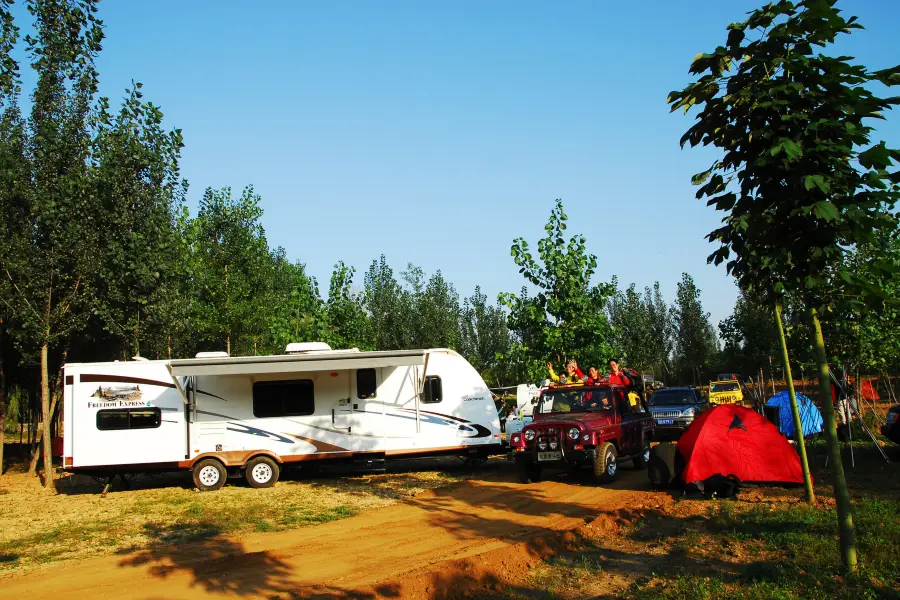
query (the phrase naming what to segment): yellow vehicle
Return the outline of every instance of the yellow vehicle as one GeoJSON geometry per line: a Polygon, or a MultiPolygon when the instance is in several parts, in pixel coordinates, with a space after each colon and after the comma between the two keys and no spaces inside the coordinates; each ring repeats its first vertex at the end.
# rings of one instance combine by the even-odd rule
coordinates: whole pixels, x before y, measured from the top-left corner
{"type": "Polygon", "coordinates": [[[724,380],[722,381],[715,381],[710,383],[709,394],[709,401],[711,405],[726,404],[743,403],[743,393],[739,381],[735,380],[724,380]]]}

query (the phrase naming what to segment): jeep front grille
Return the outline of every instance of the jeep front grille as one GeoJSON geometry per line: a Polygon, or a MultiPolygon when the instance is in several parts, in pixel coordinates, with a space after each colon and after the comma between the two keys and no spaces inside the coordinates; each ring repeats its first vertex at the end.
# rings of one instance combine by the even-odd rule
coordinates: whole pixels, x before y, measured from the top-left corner
{"type": "Polygon", "coordinates": [[[673,418],[680,417],[682,414],[680,410],[668,410],[664,411],[656,411],[652,412],[652,416],[657,419],[662,418],[673,418]]]}

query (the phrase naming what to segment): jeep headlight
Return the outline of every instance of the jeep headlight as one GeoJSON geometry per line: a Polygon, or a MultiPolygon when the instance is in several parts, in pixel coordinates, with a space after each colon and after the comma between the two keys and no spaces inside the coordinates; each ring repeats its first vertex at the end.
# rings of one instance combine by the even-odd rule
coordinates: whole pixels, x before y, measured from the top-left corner
{"type": "Polygon", "coordinates": [[[568,431],[568,437],[573,440],[577,440],[581,431],[578,428],[574,427],[568,431]]]}
{"type": "Polygon", "coordinates": [[[535,436],[535,432],[532,430],[526,430],[524,433],[524,437],[527,441],[531,441],[534,440],[535,436]]]}
{"type": "Polygon", "coordinates": [[[693,408],[687,408],[689,409],[685,409],[682,413],[683,416],[694,416],[695,414],[695,409],[693,408]]]}

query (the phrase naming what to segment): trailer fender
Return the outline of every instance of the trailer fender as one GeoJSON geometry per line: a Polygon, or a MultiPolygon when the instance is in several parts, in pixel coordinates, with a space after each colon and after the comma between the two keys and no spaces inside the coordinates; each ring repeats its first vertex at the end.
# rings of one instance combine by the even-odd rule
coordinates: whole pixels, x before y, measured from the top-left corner
{"type": "Polygon", "coordinates": [[[240,451],[231,451],[209,452],[200,454],[192,459],[187,466],[191,469],[200,461],[209,458],[215,459],[222,463],[225,467],[231,468],[236,467],[242,468],[253,458],[260,456],[267,456],[279,464],[283,463],[282,459],[276,453],[266,450],[242,450],[240,451]]]}

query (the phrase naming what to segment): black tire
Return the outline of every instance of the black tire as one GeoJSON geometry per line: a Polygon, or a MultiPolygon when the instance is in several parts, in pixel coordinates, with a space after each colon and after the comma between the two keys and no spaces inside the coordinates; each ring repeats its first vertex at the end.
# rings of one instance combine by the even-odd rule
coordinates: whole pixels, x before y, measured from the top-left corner
{"type": "Polygon", "coordinates": [[[280,469],[276,462],[270,458],[265,456],[259,456],[248,461],[245,467],[244,476],[249,486],[253,488],[264,488],[271,487],[279,480],[280,469]]]}
{"type": "Polygon", "coordinates": [[[214,491],[219,489],[224,486],[227,478],[227,472],[223,464],[217,460],[212,458],[202,460],[193,466],[193,480],[196,488],[201,491],[214,491]]]}
{"type": "Polygon", "coordinates": [[[536,483],[540,481],[541,475],[541,466],[524,459],[516,458],[516,464],[518,476],[521,483],[526,484],[536,483]]]}
{"type": "Polygon", "coordinates": [[[640,454],[633,459],[633,464],[635,469],[642,470],[647,469],[649,463],[651,446],[649,440],[644,442],[644,446],[640,454]]]}
{"type": "Polygon", "coordinates": [[[617,451],[615,446],[608,442],[601,445],[597,450],[593,463],[593,470],[595,478],[602,483],[608,483],[614,481],[618,473],[617,462],[617,451]]]}

